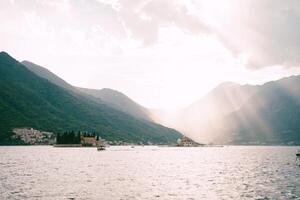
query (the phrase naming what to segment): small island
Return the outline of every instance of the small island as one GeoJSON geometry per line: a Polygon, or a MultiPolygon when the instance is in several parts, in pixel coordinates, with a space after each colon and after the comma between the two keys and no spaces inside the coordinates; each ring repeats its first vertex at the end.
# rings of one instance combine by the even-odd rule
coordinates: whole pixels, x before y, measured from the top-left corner
{"type": "Polygon", "coordinates": [[[80,132],[80,131],[76,133],[73,131],[69,131],[62,134],[57,134],[56,145],[55,143],[54,147],[92,147],[105,146],[106,142],[105,140],[100,137],[96,133],[80,132]]]}
{"type": "Polygon", "coordinates": [[[180,147],[194,147],[203,146],[203,145],[198,143],[191,139],[185,136],[182,136],[184,137],[178,139],[177,142],[177,146],[180,147]]]}

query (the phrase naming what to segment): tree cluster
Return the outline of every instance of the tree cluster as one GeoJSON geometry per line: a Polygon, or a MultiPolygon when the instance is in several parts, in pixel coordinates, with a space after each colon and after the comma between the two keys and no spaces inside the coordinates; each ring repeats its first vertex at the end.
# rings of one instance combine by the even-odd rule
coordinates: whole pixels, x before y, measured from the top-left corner
{"type": "Polygon", "coordinates": [[[76,133],[73,131],[68,131],[66,132],[62,133],[64,134],[58,133],[57,136],[56,143],[59,144],[80,144],[81,142],[81,134],[80,132],[76,133]]]}

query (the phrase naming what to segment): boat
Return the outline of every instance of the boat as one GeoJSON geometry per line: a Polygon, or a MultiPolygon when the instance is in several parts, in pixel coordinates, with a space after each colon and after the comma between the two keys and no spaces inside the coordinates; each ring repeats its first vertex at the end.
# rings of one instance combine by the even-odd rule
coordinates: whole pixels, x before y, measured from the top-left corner
{"type": "Polygon", "coordinates": [[[102,146],[97,146],[97,151],[101,151],[105,150],[105,146],[100,145],[102,146]]]}
{"type": "Polygon", "coordinates": [[[298,152],[296,154],[296,158],[297,166],[298,164],[300,168],[300,150],[298,150],[298,152]]]}
{"type": "Polygon", "coordinates": [[[96,143],[97,151],[101,151],[105,150],[106,145],[105,144],[105,140],[104,140],[100,138],[99,137],[98,135],[96,138],[96,143]]]}

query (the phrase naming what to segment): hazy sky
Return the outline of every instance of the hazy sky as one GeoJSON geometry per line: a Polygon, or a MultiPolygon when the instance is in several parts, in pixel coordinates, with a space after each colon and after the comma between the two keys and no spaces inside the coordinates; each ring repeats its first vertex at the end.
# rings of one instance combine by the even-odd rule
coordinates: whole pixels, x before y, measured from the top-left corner
{"type": "Polygon", "coordinates": [[[121,91],[144,106],[155,108],[179,108],[195,101],[221,82],[228,81],[256,84],[294,74],[300,74],[300,0],[160,0],[23,0],[0,0],[0,51],[6,51],[19,60],[28,60],[47,68],[73,85],[91,88],[111,88],[121,91]]]}

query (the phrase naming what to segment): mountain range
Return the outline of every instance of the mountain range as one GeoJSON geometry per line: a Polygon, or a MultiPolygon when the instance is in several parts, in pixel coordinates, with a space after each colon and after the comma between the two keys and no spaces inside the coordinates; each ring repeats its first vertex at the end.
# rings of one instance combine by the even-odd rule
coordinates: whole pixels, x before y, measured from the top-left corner
{"type": "Polygon", "coordinates": [[[224,136],[218,139],[223,141],[225,136],[227,143],[251,143],[255,144],[259,143],[268,144],[300,144],[300,76],[291,76],[291,77],[267,83],[259,87],[258,91],[236,110],[224,118],[222,123],[223,127],[219,130],[224,136]]]}
{"type": "Polygon", "coordinates": [[[155,119],[163,124],[174,128],[180,131],[199,142],[225,144],[300,144],[300,76],[292,76],[275,81],[271,81],[262,85],[242,85],[229,82],[223,83],[218,86],[201,99],[187,107],[183,109],[172,112],[168,112],[155,114],[155,119]]]}
{"type": "Polygon", "coordinates": [[[137,103],[124,94],[113,89],[91,89],[76,87],[71,85],[47,69],[28,61],[18,62],[4,52],[0,52],[0,82],[1,86],[0,107],[0,134],[0,141],[8,140],[12,127],[30,126],[39,129],[58,132],[73,129],[99,132],[102,137],[112,140],[120,140],[136,142],[173,143],[181,136],[180,132],[200,143],[233,144],[300,144],[300,76],[293,76],[259,85],[242,85],[231,82],[224,82],[211,91],[201,99],[182,109],[170,112],[161,110],[151,110],[137,103]]]}
{"type": "Polygon", "coordinates": [[[135,115],[142,115],[143,109],[129,99],[125,103],[137,105],[136,110],[130,107],[120,109],[122,101],[119,105],[117,98],[111,101],[109,99],[119,95],[123,98],[125,97],[114,90],[94,91],[93,95],[88,89],[87,92],[70,85],[44,68],[36,66],[25,60],[22,64],[5,52],[0,52],[0,144],[11,143],[12,129],[16,127],[31,127],[45,131],[62,132],[68,130],[96,132],[102,137],[108,140],[120,140],[128,142],[160,143],[164,144],[176,142],[177,138],[181,137],[181,134],[177,131],[152,122],[140,116],[136,117],[135,115]],[[127,113],[122,111],[122,109],[128,111],[127,113]]]}

